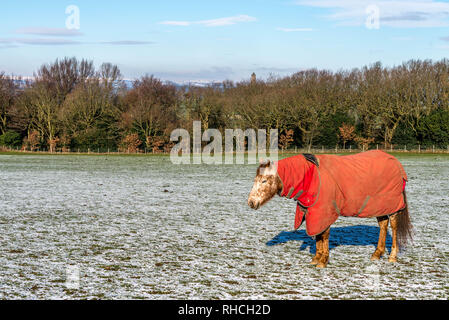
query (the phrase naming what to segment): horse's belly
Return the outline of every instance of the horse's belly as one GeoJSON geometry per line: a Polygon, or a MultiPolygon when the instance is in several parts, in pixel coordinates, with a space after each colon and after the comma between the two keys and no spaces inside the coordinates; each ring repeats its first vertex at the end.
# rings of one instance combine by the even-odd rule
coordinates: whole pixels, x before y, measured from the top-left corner
{"type": "Polygon", "coordinates": [[[344,206],[340,211],[341,216],[359,217],[361,218],[376,217],[388,215],[396,212],[404,208],[405,204],[404,199],[402,194],[381,194],[379,195],[367,195],[362,203],[359,201],[350,203],[344,206]]]}

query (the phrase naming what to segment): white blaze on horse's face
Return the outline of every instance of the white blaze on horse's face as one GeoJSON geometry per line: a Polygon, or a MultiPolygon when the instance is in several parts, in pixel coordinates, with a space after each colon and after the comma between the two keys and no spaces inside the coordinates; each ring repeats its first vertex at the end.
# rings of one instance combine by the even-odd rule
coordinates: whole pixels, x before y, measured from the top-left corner
{"type": "Polygon", "coordinates": [[[255,178],[253,187],[249,195],[248,201],[248,205],[252,208],[257,210],[259,208],[264,204],[274,197],[279,190],[280,186],[280,180],[277,174],[277,169],[276,165],[270,162],[262,162],[262,160],[257,172],[257,174],[255,178]]]}

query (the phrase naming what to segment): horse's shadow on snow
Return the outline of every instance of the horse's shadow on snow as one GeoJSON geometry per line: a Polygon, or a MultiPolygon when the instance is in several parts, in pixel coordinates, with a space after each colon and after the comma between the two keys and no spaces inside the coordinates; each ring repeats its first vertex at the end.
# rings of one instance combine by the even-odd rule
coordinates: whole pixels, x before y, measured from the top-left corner
{"type": "MultiPolygon", "coordinates": [[[[329,250],[330,250],[341,245],[372,246],[376,247],[377,245],[379,234],[379,227],[363,225],[359,225],[355,226],[337,227],[330,229],[329,250]]],[[[289,241],[302,241],[299,251],[303,251],[309,248],[309,253],[316,254],[316,241],[311,237],[307,235],[305,230],[289,231],[282,231],[272,239],[265,244],[268,246],[272,246],[288,242],[289,241]]],[[[388,232],[386,242],[386,247],[389,252],[391,251],[392,238],[388,232]]]]}

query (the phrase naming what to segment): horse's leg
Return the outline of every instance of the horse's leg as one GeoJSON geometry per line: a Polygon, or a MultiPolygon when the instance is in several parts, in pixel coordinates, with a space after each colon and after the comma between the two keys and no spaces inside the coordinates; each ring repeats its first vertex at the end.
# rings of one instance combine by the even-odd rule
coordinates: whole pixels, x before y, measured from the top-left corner
{"type": "Polygon", "coordinates": [[[377,247],[371,258],[371,260],[377,260],[381,258],[385,252],[386,238],[388,229],[388,225],[389,221],[388,216],[385,216],[381,217],[377,217],[378,224],[380,228],[379,237],[377,247]]]}
{"type": "Polygon", "coordinates": [[[319,268],[323,268],[327,265],[329,258],[329,241],[330,227],[320,235],[321,237],[321,255],[318,261],[317,267],[319,268]]]}
{"type": "Polygon", "coordinates": [[[316,239],[316,253],[314,257],[310,263],[310,264],[314,265],[318,264],[319,261],[321,257],[322,253],[322,240],[321,235],[317,235],[315,241],[316,239]]]}
{"type": "Polygon", "coordinates": [[[392,245],[390,254],[388,262],[397,262],[398,247],[397,240],[397,233],[398,221],[397,214],[395,214],[390,216],[390,223],[392,231],[392,245]]]}

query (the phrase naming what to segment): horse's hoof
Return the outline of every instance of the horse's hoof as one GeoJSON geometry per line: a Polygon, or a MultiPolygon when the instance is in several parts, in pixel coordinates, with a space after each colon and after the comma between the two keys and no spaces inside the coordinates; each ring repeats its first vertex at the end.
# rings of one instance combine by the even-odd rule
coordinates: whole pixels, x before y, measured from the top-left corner
{"type": "Polygon", "coordinates": [[[374,250],[376,251],[372,254],[371,259],[371,261],[379,260],[383,255],[385,253],[378,250],[374,250]]]}
{"type": "Polygon", "coordinates": [[[325,268],[327,264],[323,263],[319,263],[315,266],[318,268],[325,268]]]}
{"type": "Polygon", "coordinates": [[[375,261],[380,259],[382,255],[381,255],[374,253],[371,257],[371,261],[375,261]]]}
{"type": "Polygon", "coordinates": [[[396,263],[397,262],[397,258],[395,257],[389,257],[388,261],[391,263],[396,263]]]}
{"type": "Polygon", "coordinates": [[[309,263],[312,265],[317,265],[318,263],[318,259],[313,258],[311,262],[309,263]]]}

